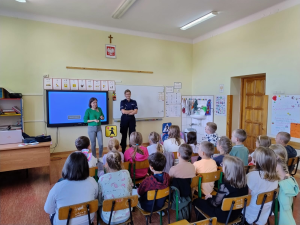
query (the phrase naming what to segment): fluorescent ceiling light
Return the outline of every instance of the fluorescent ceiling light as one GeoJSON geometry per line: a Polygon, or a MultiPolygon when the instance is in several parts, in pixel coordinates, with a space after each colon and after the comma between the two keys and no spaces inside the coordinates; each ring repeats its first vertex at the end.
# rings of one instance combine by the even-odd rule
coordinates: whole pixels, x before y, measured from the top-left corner
{"type": "Polygon", "coordinates": [[[21,3],[26,3],[26,0],[14,0],[21,3]]]}
{"type": "Polygon", "coordinates": [[[121,18],[123,15],[131,6],[136,0],[124,0],[122,3],[113,14],[112,17],[112,18],[117,19],[121,18]]]}
{"type": "Polygon", "coordinates": [[[208,14],[193,21],[180,28],[181,30],[185,30],[190,28],[204,21],[213,17],[217,15],[217,12],[212,12],[208,14]]]}

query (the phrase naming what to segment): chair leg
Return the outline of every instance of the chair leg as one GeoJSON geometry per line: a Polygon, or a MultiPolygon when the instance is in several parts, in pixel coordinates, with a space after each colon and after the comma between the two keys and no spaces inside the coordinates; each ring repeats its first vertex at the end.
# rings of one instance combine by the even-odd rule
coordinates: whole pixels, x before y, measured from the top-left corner
{"type": "Polygon", "coordinates": [[[146,216],[146,225],[148,225],[148,216],[146,216]]]}
{"type": "Polygon", "coordinates": [[[167,209],[168,217],[168,224],[170,224],[170,214],[169,209],[167,209]]]}
{"type": "Polygon", "coordinates": [[[160,211],[160,225],[163,225],[162,216],[162,211],[160,211]]]}

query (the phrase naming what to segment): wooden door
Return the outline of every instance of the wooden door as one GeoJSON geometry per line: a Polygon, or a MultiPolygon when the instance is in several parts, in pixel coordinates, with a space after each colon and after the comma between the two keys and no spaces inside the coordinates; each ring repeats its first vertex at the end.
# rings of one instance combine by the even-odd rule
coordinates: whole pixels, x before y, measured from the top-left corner
{"type": "Polygon", "coordinates": [[[242,99],[241,108],[241,128],[247,132],[247,139],[244,144],[248,148],[250,152],[254,151],[256,147],[256,137],[260,135],[267,135],[267,126],[268,104],[268,96],[265,95],[265,76],[259,76],[261,77],[242,78],[241,87],[241,101],[242,99]]]}

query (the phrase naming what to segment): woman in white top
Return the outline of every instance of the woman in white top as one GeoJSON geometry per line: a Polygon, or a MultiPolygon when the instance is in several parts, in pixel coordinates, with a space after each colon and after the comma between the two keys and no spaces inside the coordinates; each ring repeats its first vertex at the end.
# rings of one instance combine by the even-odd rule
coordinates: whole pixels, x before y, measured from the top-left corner
{"type": "Polygon", "coordinates": [[[185,141],[184,140],[180,138],[180,130],[178,126],[176,125],[171,125],[168,134],[169,135],[168,139],[164,141],[164,150],[168,152],[177,152],[179,148],[180,145],[185,143],[185,141]]]}
{"type": "Polygon", "coordinates": [[[253,156],[255,164],[255,170],[247,174],[247,183],[251,197],[250,205],[246,209],[245,217],[247,222],[251,224],[255,222],[255,224],[262,225],[266,224],[271,210],[272,202],[266,203],[263,208],[260,216],[258,221],[256,221],[259,211],[261,206],[256,204],[257,197],[260,193],[272,191],[278,187],[278,183],[279,177],[276,171],[276,165],[277,165],[275,152],[269,148],[265,147],[257,147],[253,156]]]}
{"type": "MultiPolygon", "coordinates": [[[[52,225],[65,225],[68,220],[59,220],[58,215],[58,211],[60,207],[72,205],[94,200],[98,198],[98,185],[94,178],[89,177],[89,167],[88,162],[86,156],[82,153],[77,151],[70,154],[67,159],[64,165],[62,172],[62,176],[63,180],[55,184],[49,193],[45,204],[44,209],[46,213],[50,214],[50,220],[52,225]]],[[[70,224],[76,225],[81,224],[79,225],[89,224],[88,215],[83,216],[70,219],[70,224]]],[[[90,214],[91,220],[93,222],[95,212],[90,214]]]]}

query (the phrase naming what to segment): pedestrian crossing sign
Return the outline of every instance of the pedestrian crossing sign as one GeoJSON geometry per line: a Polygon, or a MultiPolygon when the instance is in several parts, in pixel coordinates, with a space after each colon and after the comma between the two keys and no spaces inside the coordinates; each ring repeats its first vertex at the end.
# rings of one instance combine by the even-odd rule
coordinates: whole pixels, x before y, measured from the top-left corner
{"type": "Polygon", "coordinates": [[[116,137],[117,135],[117,127],[116,125],[112,125],[110,126],[106,126],[105,129],[105,136],[108,137],[116,137]]]}

